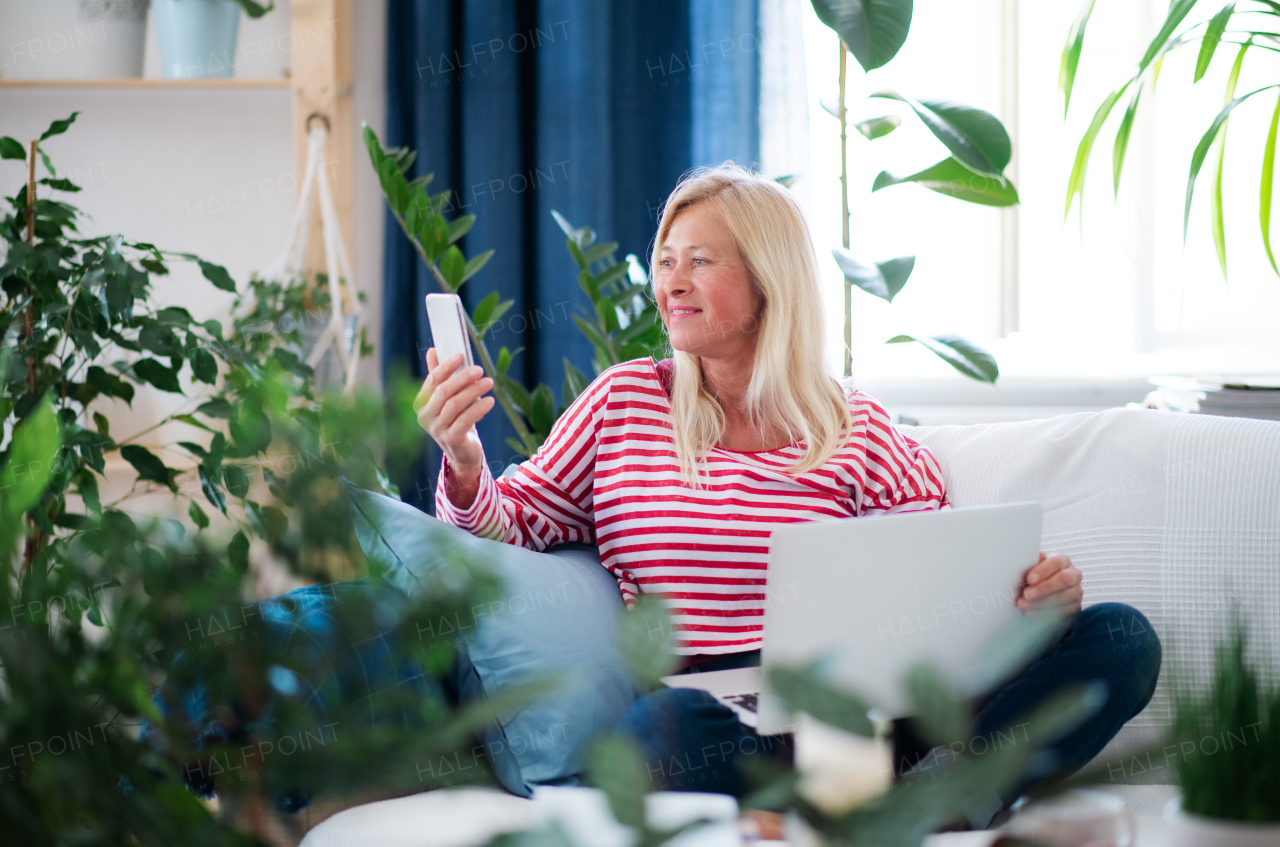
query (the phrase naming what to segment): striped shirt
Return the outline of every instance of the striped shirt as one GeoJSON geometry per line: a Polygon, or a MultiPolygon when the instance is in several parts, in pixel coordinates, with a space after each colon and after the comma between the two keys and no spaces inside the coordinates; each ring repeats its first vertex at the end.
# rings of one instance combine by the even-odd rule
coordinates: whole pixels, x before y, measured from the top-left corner
{"type": "Polygon", "coordinates": [[[823,466],[797,476],[781,470],[799,459],[803,442],[772,450],[749,452],[710,449],[702,489],[691,489],[678,473],[670,405],[659,366],[646,357],[608,368],[565,410],[542,447],[511,476],[496,480],[484,465],[476,498],[468,509],[457,509],[444,494],[447,465],[441,469],[436,498],[438,517],[476,535],[538,550],[571,541],[598,544],[603,565],[616,576],[623,599],[630,605],[639,592],[663,594],[676,628],[677,653],[682,655],[734,653],[759,648],[762,633],[769,538],[774,527],[795,522],[949,508],[940,466],[932,453],[897,430],[877,401],[854,388],[844,389],[852,422],[852,437],[823,466]]]}

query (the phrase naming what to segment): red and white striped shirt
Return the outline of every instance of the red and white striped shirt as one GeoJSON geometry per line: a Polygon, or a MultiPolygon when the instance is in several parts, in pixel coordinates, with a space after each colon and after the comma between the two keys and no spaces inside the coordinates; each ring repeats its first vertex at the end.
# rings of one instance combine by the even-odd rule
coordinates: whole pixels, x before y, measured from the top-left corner
{"type": "Polygon", "coordinates": [[[510,477],[495,480],[485,465],[475,502],[466,510],[456,508],[445,496],[447,466],[442,468],[436,498],[438,518],[481,536],[538,550],[570,541],[598,544],[603,565],[615,575],[628,606],[639,592],[663,594],[677,630],[677,654],[730,654],[758,648],[762,633],[769,538],[774,527],[795,522],[949,508],[940,466],[931,451],[898,432],[879,403],[856,389],[845,390],[852,421],[852,438],[821,467],[797,476],[781,471],[801,456],[799,443],[769,451],[743,452],[713,448],[708,456],[703,489],[688,488],[678,470],[668,395],[655,363],[646,357],[606,369],[559,418],[544,445],[510,477]]]}

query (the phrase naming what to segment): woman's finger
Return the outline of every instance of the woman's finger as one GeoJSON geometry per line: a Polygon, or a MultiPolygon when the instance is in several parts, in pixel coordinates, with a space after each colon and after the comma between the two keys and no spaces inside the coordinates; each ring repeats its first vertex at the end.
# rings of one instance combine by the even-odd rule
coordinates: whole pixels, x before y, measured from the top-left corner
{"type": "Polygon", "coordinates": [[[489,390],[492,386],[492,379],[484,378],[457,391],[442,404],[438,414],[440,427],[445,430],[449,430],[461,414],[472,406],[474,402],[489,390]]]}
{"type": "Polygon", "coordinates": [[[420,424],[425,418],[428,432],[439,432],[445,437],[461,413],[470,407],[481,396],[493,386],[493,379],[485,377],[465,385],[457,390],[453,390],[453,378],[439,387],[419,414],[420,424]]]}
{"type": "MultiPolygon", "coordinates": [[[[429,422],[444,412],[443,408],[455,395],[478,382],[483,371],[477,366],[457,370],[447,377],[433,385],[425,402],[419,412],[420,419],[424,414],[429,422]]],[[[448,369],[447,363],[444,367],[448,369]]]]}
{"type": "Polygon", "coordinates": [[[447,431],[447,436],[451,443],[458,443],[464,440],[475,424],[480,421],[494,405],[495,399],[491,396],[486,396],[477,399],[468,407],[459,414],[447,431]]]}
{"type": "Polygon", "coordinates": [[[1051,578],[1065,567],[1071,565],[1068,557],[1060,555],[1046,556],[1042,553],[1042,559],[1026,573],[1026,585],[1031,586],[1040,584],[1051,578]]]}
{"type": "Polygon", "coordinates": [[[1029,600],[1033,600],[1051,595],[1058,592],[1079,586],[1081,579],[1081,574],[1079,570],[1073,567],[1063,567],[1045,581],[1027,587],[1025,594],[1029,600]]]}

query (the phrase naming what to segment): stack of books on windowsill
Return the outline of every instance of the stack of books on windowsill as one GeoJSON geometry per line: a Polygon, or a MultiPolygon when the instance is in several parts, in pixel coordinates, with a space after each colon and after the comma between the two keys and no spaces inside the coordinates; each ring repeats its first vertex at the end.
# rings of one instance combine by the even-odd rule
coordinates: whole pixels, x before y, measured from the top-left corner
{"type": "Polygon", "coordinates": [[[1143,407],[1183,413],[1194,413],[1280,421],[1280,375],[1219,375],[1196,374],[1192,375],[1163,375],[1150,377],[1149,382],[1157,387],[1144,398],[1143,407]]]}

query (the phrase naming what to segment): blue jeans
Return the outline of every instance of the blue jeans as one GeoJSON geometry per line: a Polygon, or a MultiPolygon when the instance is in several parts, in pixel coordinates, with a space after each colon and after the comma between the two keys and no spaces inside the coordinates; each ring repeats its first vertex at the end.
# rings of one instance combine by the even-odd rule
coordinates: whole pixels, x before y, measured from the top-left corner
{"type": "MultiPolygon", "coordinates": [[[[1087,720],[1035,757],[1021,784],[1000,799],[1005,806],[1039,782],[1074,772],[1094,758],[1127,721],[1144,709],[1154,691],[1161,664],[1161,644],[1147,619],[1138,611],[1124,604],[1106,603],[1089,607],[1071,617],[1061,638],[1011,680],[974,703],[973,734],[968,746],[976,754],[1017,728],[1020,721],[1066,685],[1096,681],[1106,686],[1105,704],[1087,720]]],[[[705,692],[693,689],[660,689],[641,698],[623,715],[618,731],[632,738],[642,750],[654,790],[711,791],[744,797],[750,788],[745,773],[752,761],[790,764],[793,752],[791,735],[761,736],[737,720],[733,712],[705,692]]],[[[906,771],[929,748],[915,736],[909,720],[895,722],[894,743],[895,772],[906,771]]],[[[685,669],[682,674],[759,665],[759,650],[736,654],[685,669]]]]}

